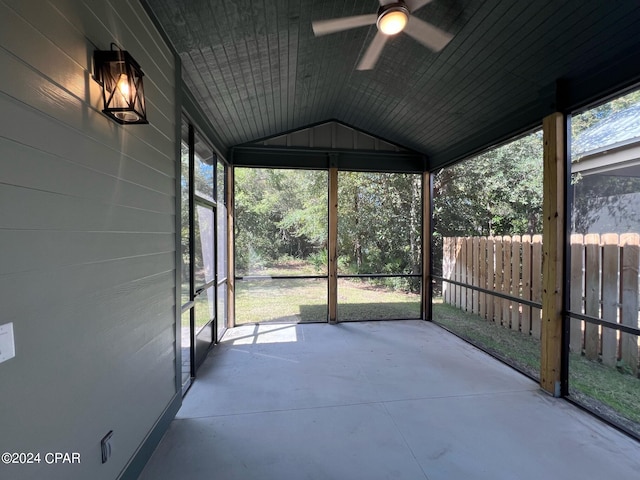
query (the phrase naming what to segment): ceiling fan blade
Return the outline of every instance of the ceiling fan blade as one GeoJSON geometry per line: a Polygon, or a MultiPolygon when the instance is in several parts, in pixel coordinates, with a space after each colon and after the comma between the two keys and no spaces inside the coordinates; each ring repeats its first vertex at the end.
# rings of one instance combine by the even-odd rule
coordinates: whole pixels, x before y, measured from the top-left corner
{"type": "Polygon", "coordinates": [[[364,55],[358,65],[356,70],[369,70],[373,69],[377,61],[381,54],[385,44],[388,38],[388,36],[381,33],[377,32],[371,43],[367,49],[364,55]]]}
{"type": "Polygon", "coordinates": [[[362,15],[326,20],[312,21],[312,27],[315,35],[318,36],[329,34],[354,28],[375,24],[377,20],[377,14],[365,14],[367,15],[362,15]]]}
{"type": "Polygon", "coordinates": [[[419,9],[431,2],[433,0],[404,0],[410,12],[414,12],[419,9]]]}
{"type": "Polygon", "coordinates": [[[454,36],[434,26],[415,17],[411,16],[404,30],[405,33],[435,52],[438,52],[444,48],[454,36]]]}

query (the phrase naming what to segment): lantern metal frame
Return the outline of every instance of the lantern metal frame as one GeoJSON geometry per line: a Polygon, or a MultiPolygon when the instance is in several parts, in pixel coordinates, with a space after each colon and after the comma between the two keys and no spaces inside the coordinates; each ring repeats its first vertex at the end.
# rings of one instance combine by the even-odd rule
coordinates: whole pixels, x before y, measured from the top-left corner
{"type": "Polygon", "coordinates": [[[114,49],[114,43],[111,50],[95,50],[94,55],[94,78],[102,86],[104,107],[101,111],[119,124],[148,124],[143,83],[142,79],[144,75],[139,65],[128,52],[121,49],[114,49]]]}

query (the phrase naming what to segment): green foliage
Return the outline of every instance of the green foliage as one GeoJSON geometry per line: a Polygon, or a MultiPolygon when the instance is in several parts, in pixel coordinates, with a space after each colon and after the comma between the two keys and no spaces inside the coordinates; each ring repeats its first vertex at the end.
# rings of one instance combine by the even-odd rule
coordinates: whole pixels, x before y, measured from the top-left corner
{"type": "Polygon", "coordinates": [[[442,169],[436,174],[434,184],[434,228],[441,236],[482,236],[516,234],[533,234],[542,232],[542,133],[539,131],[515,141],[448,168],[442,169]]]}
{"type": "Polygon", "coordinates": [[[326,249],[322,249],[324,250],[314,252],[309,256],[308,260],[313,266],[316,272],[321,273],[326,273],[327,271],[328,257],[328,253],[326,249]]]}
{"type": "Polygon", "coordinates": [[[325,172],[294,170],[235,168],[236,240],[236,267],[240,274],[258,271],[265,266],[285,256],[292,258],[304,259],[326,247],[326,232],[327,180],[325,172]]]}
{"type": "MultiPolygon", "coordinates": [[[[538,131],[497,148],[438,172],[434,184],[434,229],[443,236],[477,236],[531,234],[542,233],[542,201],[543,153],[542,132],[538,131]]],[[[637,179],[616,177],[584,177],[576,176],[572,179],[575,186],[575,230],[584,233],[597,219],[598,212],[606,205],[610,214],[630,215],[636,212],[625,211],[619,201],[622,194],[640,191],[640,183],[637,179]]],[[[586,129],[606,119],[616,112],[640,102],[640,90],[572,117],[571,129],[574,138],[586,129]]]]}
{"type": "MultiPolygon", "coordinates": [[[[338,246],[346,264],[340,273],[421,273],[421,232],[422,222],[421,175],[353,172],[340,172],[339,179],[338,246]]],[[[406,289],[414,288],[404,282],[406,289]]]]}
{"type": "Polygon", "coordinates": [[[538,131],[483,154],[437,172],[434,180],[433,219],[434,231],[432,247],[434,272],[438,275],[442,273],[442,238],[456,236],[486,236],[542,233],[542,201],[543,151],[542,132],[538,131]]]}
{"type": "MultiPolygon", "coordinates": [[[[291,258],[308,262],[319,272],[327,272],[327,249],[328,179],[327,172],[297,170],[236,168],[235,172],[236,190],[236,267],[240,275],[259,272],[276,261],[291,258]]],[[[421,228],[422,224],[421,175],[339,172],[338,268],[340,273],[421,273],[421,228]]],[[[397,281],[393,286],[406,290],[419,291],[419,281],[397,281]]]]}

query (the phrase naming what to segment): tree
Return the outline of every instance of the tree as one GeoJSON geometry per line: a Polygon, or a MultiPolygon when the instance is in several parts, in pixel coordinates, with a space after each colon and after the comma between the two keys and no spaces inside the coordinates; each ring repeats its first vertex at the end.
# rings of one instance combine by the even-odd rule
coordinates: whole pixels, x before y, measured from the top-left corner
{"type": "Polygon", "coordinates": [[[296,170],[242,168],[235,168],[236,244],[236,267],[241,274],[272,264],[283,257],[305,259],[326,247],[327,172],[296,170]]]}
{"type": "Polygon", "coordinates": [[[434,273],[439,276],[442,272],[442,238],[456,236],[486,236],[542,233],[542,194],[543,154],[542,133],[538,131],[455,165],[443,169],[436,173],[434,181],[433,217],[434,231],[432,248],[434,273]]]}
{"type": "Polygon", "coordinates": [[[542,195],[542,132],[536,132],[532,134],[463,162],[441,170],[436,174],[434,184],[434,229],[443,236],[526,234],[541,233],[542,195]]]}
{"type": "MultiPolygon", "coordinates": [[[[345,273],[421,274],[421,229],[422,221],[421,176],[413,174],[360,172],[340,172],[339,177],[338,246],[341,262],[341,270],[345,273]]],[[[419,281],[414,280],[408,281],[395,279],[394,285],[414,291],[419,288],[419,281]]]]}
{"type": "MultiPolygon", "coordinates": [[[[243,274],[291,257],[314,264],[319,270],[326,269],[327,259],[328,172],[298,170],[237,168],[235,172],[236,188],[236,265],[239,273],[243,274]]],[[[422,223],[421,176],[412,174],[339,172],[339,209],[338,238],[341,273],[350,273],[419,274],[421,270],[421,227],[422,223]]],[[[403,280],[403,288],[417,289],[419,282],[403,280]]]]}

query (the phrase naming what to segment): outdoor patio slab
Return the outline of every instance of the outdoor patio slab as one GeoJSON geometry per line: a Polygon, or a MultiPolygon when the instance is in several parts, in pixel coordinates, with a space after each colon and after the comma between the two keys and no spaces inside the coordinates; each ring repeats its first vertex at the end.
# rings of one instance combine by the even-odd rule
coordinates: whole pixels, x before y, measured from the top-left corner
{"type": "Polygon", "coordinates": [[[405,478],[447,479],[468,478],[479,479],[600,478],[635,479],[640,468],[640,444],[563,400],[554,399],[541,392],[535,382],[433,324],[420,321],[395,321],[340,324],[248,325],[229,330],[204,363],[177,416],[140,478],[147,480],[218,478],[227,479],[368,479],[405,478]]]}
{"type": "Polygon", "coordinates": [[[539,391],[481,395],[473,395],[386,403],[386,407],[410,448],[430,480],[467,478],[493,480],[506,479],[538,480],[542,478],[591,479],[635,479],[640,471],[640,445],[563,400],[553,398],[539,391]]]}
{"type": "Polygon", "coordinates": [[[204,478],[217,478],[226,480],[303,479],[365,479],[388,478],[412,480],[426,478],[382,404],[363,404],[350,406],[319,408],[176,420],[141,477],[148,480],[169,479],[200,480],[204,478]]]}

